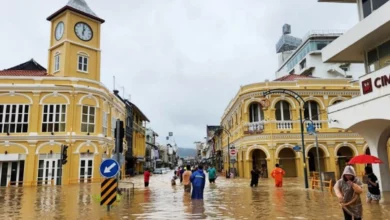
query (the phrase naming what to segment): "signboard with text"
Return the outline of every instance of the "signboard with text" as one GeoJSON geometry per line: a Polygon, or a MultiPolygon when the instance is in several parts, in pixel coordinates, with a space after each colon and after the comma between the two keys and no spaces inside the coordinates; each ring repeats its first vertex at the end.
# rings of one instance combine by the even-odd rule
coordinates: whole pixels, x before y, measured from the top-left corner
{"type": "Polygon", "coordinates": [[[363,95],[373,92],[374,88],[379,89],[386,86],[390,85],[390,75],[384,75],[374,78],[369,78],[362,81],[361,80],[362,91],[363,95]]]}

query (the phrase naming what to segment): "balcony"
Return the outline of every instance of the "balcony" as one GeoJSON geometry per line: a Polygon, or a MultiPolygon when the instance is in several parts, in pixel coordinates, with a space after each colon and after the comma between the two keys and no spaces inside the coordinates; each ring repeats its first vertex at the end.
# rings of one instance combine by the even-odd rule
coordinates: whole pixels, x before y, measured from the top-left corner
{"type": "Polygon", "coordinates": [[[282,130],[288,130],[293,129],[293,121],[278,121],[276,122],[277,126],[277,129],[282,130]]]}
{"type": "MultiPolygon", "coordinates": [[[[313,121],[313,124],[316,129],[317,131],[317,129],[321,129],[322,127],[322,122],[327,122],[325,121],[313,121]]],[[[310,121],[306,121],[305,124],[306,128],[311,122],[310,121]]]]}
{"type": "Polygon", "coordinates": [[[264,122],[262,121],[260,122],[254,122],[248,123],[245,125],[244,134],[259,134],[263,133],[264,129],[264,122]]]}
{"type": "Polygon", "coordinates": [[[387,2],[367,17],[362,20],[346,33],[335,40],[322,50],[322,58],[324,62],[335,62],[340,63],[344,62],[349,63],[364,63],[364,56],[366,51],[371,49],[380,43],[386,41],[390,35],[390,2],[387,2]]]}

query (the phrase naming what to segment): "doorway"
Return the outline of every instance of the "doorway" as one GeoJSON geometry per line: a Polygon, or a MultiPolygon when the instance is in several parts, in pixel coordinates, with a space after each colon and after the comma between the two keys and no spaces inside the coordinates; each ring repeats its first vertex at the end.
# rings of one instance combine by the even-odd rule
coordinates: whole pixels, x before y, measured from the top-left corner
{"type": "Polygon", "coordinates": [[[346,146],[344,146],[340,148],[339,149],[337,152],[338,161],[339,171],[339,178],[341,178],[342,174],[343,173],[345,168],[350,160],[354,156],[353,152],[351,148],[346,146]]]}
{"type": "Polygon", "coordinates": [[[93,153],[82,153],[80,154],[79,177],[79,182],[82,183],[88,183],[92,182],[93,170],[93,153]]]}
{"type": "Polygon", "coordinates": [[[23,185],[24,169],[24,161],[3,161],[5,162],[0,162],[0,186],[9,186],[7,185],[19,186],[23,185]]]}
{"type": "Polygon", "coordinates": [[[62,166],[60,158],[60,154],[41,154],[40,157],[38,167],[38,173],[37,184],[40,185],[61,185],[62,179],[62,166]]]}
{"type": "Polygon", "coordinates": [[[310,149],[308,153],[309,161],[309,171],[312,172],[319,172],[319,167],[320,167],[322,172],[325,172],[325,168],[324,151],[320,148],[318,149],[319,155],[319,157],[317,154],[317,149],[314,147],[310,149]],[[319,166],[317,158],[318,156],[319,158],[319,166]]]}
{"type": "Polygon", "coordinates": [[[261,171],[261,177],[264,178],[268,178],[268,174],[267,161],[266,159],[267,157],[264,151],[263,151],[259,149],[256,149],[252,151],[252,169],[256,167],[258,169],[261,171]]]}
{"type": "Polygon", "coordinates": [[[279,164],[281,168],[285,170],[286,174],[285,176],[288,177],[297,177],[296,158],[295,152],[290,148],[283,148],[279,153],[279,164]]]}

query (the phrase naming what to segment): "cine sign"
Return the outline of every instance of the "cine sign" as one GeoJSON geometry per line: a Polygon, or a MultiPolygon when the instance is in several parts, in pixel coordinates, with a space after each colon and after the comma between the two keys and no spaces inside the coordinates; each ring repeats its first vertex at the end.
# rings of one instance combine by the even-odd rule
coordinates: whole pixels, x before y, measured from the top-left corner
{"type": "Polygon", "coordinates": [[[390,75],[382,75],[384,76],[376,77],[373,81],[375,82],[373,83],[371,78],[367,79],[363,81],[362,82],[362,91],[364,95],[372,92],[373,90],[373,86],[374,86],[379,89],[380,88],[384,87],[390,84],[390,75]]]}

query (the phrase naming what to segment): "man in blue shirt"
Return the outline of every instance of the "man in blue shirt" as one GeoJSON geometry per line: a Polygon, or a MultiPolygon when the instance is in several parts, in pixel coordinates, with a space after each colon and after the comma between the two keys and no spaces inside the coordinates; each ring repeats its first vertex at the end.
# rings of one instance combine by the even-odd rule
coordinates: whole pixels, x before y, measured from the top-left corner
{"type": "Polygon", "coordinates": [[[190,180],[192,184],[193,187],[191,199],[203,199],[203,195],[205,184],[205,175],[203,171],[203,166],[201,165],[199,165],[197,170],[191,175],[190,180]]]}

